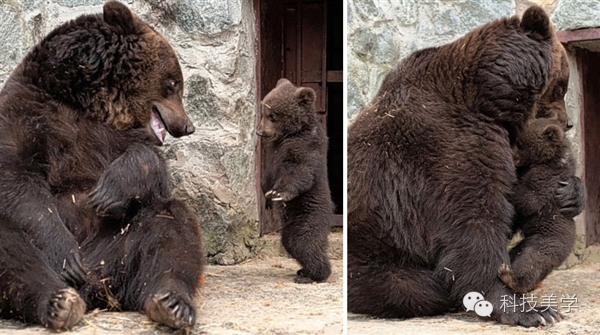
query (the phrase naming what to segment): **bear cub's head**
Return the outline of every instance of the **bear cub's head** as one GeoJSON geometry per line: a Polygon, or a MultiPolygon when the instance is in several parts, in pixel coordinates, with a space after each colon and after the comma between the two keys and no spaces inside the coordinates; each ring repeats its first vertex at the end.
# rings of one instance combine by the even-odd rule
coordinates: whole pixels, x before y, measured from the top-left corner
{"type": "Polygon", "coordinates": [[[560,122],[556,120],[540,118],[541,119],[535,119],[528,123],[520,134],[513,148],[513,154],[515,166],[520,167],[525,167],[556,162],[566,162],[570,153],[570,143],[566,138],[560,122]]]}
{"type": "Polygon", "coordinates": [[[275,141],[287,136],[300,132],[307,129],[311,129],[318,123],[315,111],[315,105],[316,95],[313,89],[306,87],[297,87],[286,79],[280,79],[277,83],[276,87],[267,94],[261,103],[262,109],[260,120],[256,133],[264,139],[268,141],[275,141]]]}

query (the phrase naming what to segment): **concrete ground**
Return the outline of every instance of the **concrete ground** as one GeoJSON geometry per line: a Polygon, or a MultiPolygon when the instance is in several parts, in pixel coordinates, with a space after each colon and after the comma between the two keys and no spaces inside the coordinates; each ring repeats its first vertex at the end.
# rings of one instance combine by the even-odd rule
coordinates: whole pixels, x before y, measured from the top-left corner
{"type": "MultiPolygon", "coordinates": [[[[342,316],[343,292],[341,248],[341,233],[332,235],[330,255],[332,259],[333,273],[326,283],[304,285],[293,283],[294,276],[299,267],[293,259],[280,256],[276,237],[266,238],[264,252],[255,259],[233,266],[208,266],[205,272],[205,283],[201,290],[200,298],[196,301],[198,308],[198,321],[191,334],[237,335],[256,334],[342,334],[342,316]]],[[[95,311],[84,316],[84,320],[72,329],[72,334],[92,335],[99,334],[170,334],[169,329],[150,322],[143,314],[136,312],[115,312],[95,311]]],[[[16,321],[0,320],[0,334],[56,334],[39,326],[28,326],[16,321]]]]}
{"type": "Polygon", "coordinates": [[[585,262],[567,270],[557,270],[545,279],[541,287],[532,293],[538,298],[552,295],[557,296],[558,307],[566,307],[569,302],[561,301],[561,297],[568,294],[571,298],[575,293],[578,301],[572,305],[579,308],[573,308],[571,313],[566,313],[566,308],[560,309],[566,319],[549,327],[536,328],[510,327],[478,317],[474,312],[450,314],[437,317],[417,318],[402,320],[391,320],[375,319],[355,314],[348,313],[348,335],[387,334],[447,335],[462,334],[508,335],[527,334],[537,334],[541,335],[552,334],[560,335],[565,334],[579,335],[588,334],[600,334],[600,263],[590,258],[585,262]]]}

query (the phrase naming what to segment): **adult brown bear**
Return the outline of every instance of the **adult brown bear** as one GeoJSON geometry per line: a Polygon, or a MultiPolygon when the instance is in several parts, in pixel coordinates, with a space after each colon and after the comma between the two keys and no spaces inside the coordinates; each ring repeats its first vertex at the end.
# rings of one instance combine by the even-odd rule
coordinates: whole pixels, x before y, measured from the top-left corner
{"type": "Polygon", "coordinates": [[[80,320],[86,308],[116,307],[121,310],[143,310],[153,320],[175,328],[186,328],[194,325],[196,316],[193,303],[202,269],[203,259],[197,218],[183,202],[171,199],[166,163],[156,145],[162,145],[167,132],[176,137],[192,134],[194,129],[182,106],[183,77],[176,55],[164,38],[118,2],[108,2],[100,15],[84,15],[55,29],[33,49],[11,75],[0,94],[0,196],[3,200],[0,204],[0,315],[42,325],[58,330],[69,329],[80,320]]]}
{"type": "MultiPolygon", "coordinates": [[[[348,305],[350,311],[384,317],[406,317],[442,314],[459,308],[465,295],[470,291],[482,292],[493,305],[492,317],[502,323],[535,326],[560,319],[560,315],[551,311],[540,312],[502,311],[501,306],[502,297],[514,294],[497,277],[498,266],[509,261],[507,246],[510,237],[514,209],[508,199],[517,180],[510,146],[526,121],[537,116],[556,119],[567,127],[568,122],[563,101],[569,74],[566,54],[556,37],[547,14],[538,6],[527,9],[521,19],[514,17],[493,21],[444,46],[417,51],[388,73],[372,102],[362,110],[349,128],[348,147],[348,305]]],[[[562,206],[580,210],[581,194],[581,180],[572,178],[561,194],[562,206]]]]}

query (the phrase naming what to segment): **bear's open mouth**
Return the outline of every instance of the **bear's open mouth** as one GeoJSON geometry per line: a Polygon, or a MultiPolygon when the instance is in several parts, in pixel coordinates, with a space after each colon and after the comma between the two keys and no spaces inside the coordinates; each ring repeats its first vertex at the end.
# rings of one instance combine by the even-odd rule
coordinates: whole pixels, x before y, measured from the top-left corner
{"type": "Polygon", "coordinates": [[[162,118],[158,109],[154,104],[152,107],[150,125],[153,131],[161,143],[161,144],[164,143],[166,137],[167,131],[165,123],[163,122],[162,118]]]}

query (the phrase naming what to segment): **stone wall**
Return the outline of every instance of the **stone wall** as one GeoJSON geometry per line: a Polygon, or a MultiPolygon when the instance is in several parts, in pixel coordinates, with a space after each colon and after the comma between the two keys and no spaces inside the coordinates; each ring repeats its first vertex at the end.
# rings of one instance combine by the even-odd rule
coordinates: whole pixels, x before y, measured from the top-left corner
{"type": "MultiPolygon", "coordinates": [[[[197,131],[191,136],[180,139],[168,138],[163,148],[169,160],[176,197],[185,199],[198,214],[203,227],[205,248],[212,263],[233,264],[252,256],[255,251],[258,236],[256,194],[254,178],[255,164],[254,136],[255,112],[255,19],[251,0],[130,0],[125,3],[143,19],[164,35],[177,52],[185,78],[185,105],[197,131]]],[[[83,13],[101,13],[104,0],[0,0],[0,85],[6,80],[12,70],[32,46],[56,26],[83,13]]]]}

